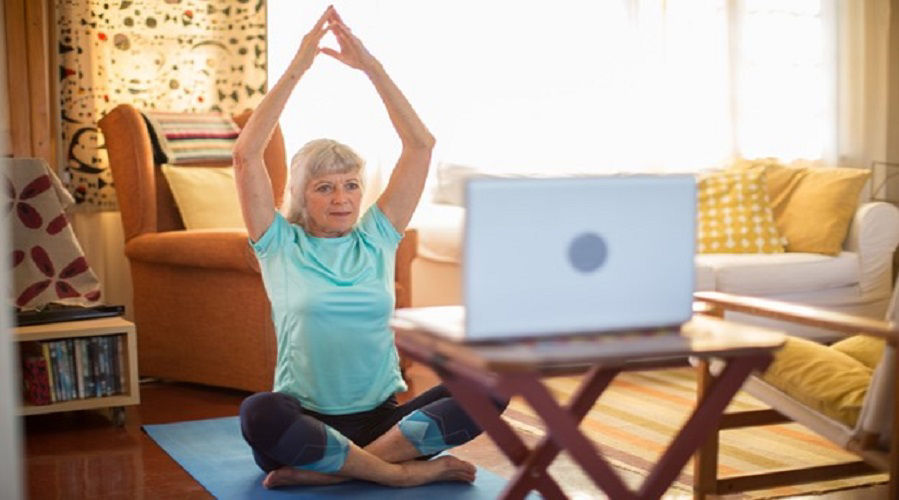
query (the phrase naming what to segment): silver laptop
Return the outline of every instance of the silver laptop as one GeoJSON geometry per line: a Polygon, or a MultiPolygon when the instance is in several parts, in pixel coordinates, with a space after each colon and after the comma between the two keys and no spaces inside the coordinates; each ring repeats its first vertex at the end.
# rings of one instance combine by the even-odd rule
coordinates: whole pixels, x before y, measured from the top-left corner
{"type": "Polygon", "coordinates": [[[398,321],[409,321],[456,340],[473,342],[529,337],[560,336],[679,325],[690,318],[694,277],[696,206],[696,183],[692,175],[620,175],[595,177],[521,179],[473,179],[467,183],[463,265],[464,306],[402,309],[395,314],[398,321]]]}

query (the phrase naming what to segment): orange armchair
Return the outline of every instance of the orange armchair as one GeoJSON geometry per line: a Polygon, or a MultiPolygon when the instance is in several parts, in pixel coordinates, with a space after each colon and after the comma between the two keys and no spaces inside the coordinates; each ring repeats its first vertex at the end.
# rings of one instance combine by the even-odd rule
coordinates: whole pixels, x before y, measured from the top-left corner
{"type": "MultiPolygon", "coordinates": [[[[264,291],[255,256],[249,246],[246,232],[239,230],[186,230],[168,185],[158,166],[154,164],[149,134],[141,114],[130,105],[121,104],[98,122],[105,138],[125,236],[125,252],[131,267],[134,315],[138,337],[139,370],[142,375],[254,391],[271,390],[276,352],[276,346],[269,302],[264,291]]],[[[287,175],[284,140],[277,127],[264,154],[277,205],[282,199],[287,175]]],[[[410,305],[410,265],[415,252],[416,235],[407,233],[397,254],[397,307],[410,305]]],[[[245,125],[251,111],[233,117],[239,126],[245,125]]]]}

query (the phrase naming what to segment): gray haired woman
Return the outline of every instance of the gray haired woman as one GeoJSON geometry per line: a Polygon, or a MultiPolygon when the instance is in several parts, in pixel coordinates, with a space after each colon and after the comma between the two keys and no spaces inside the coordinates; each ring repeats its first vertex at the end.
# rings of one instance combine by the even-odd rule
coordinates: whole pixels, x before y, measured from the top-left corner
{"type": "Polygon", "coordinates": [[[407,389],[399,373],[397,353],[388,323],[394,306],[393,286],[396,249],[422,193],[435,140],[383,68],[344,23],[333,7],[329,7],[306,36],[287,70],[260,103],[240,135],[234,153],[236,180],[243,215],[272,307],[278,350],[274,391],[254,394],[241,404],[241,428],[259,466],[266,472],[265,487],[300,484],[329,484],[353,478],[395,486],[413,486],[435,481],[474,481],[475,466],[448,455],[421,461],[474,438],[481,431],[441,385],[399,406],[393,394],[407,389]],[[360,219],[363,160],[348,147],[326,138],[309,142],[292,159],[286,218],[274,209],[274,198],[262,154],[292,90],[320,52],[364,73],[376,89],[402,142],[402,151],[385,191],[360,219]],[[340,51],[318,46],[326,31],[334,32],[340,51]]]}

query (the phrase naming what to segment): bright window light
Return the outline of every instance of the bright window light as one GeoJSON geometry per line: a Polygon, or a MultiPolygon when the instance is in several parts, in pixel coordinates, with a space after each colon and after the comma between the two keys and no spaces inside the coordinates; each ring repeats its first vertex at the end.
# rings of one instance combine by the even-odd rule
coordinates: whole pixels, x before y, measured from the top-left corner
{"type": "MultiPolygon", "coordinates": [[[[433,160],[467,165],[486,170],[558,172],[663,171],[693,170],[719,165],[737,155],[818,159],[830,145],[833,107],[829,92],[835,63],[825,55],[834,31],[826,26],[823,10],[827,0],[603,0],[518,1],[506,0],[459,0],[447,1],[383,0],[359,2],[333,2],[347,23],[381,62],[439,141],[433,160]]],[[[384,172],[389,171],[399,153],[399,143],[375,91],[363,75],[321,55],[299,85],[280,120],[290,154],[311,138],[326,136],[348,143],[384,172]]],[[[330,2],[320,1],[268,0],[269,85],[282,74],[303,36],[330,2]]]]}

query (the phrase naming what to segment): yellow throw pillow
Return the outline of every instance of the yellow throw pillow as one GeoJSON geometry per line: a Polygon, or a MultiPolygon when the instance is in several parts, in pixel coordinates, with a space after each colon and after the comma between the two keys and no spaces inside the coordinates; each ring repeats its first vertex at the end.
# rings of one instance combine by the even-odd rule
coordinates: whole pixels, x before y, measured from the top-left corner
{"type": "Polygon", "coordinates": [[[856,335],[842,340],[831,345],[830,348],[841,352],[857,360],[873,370],[879,363],[885,347],[885,340],[865,335],[856,335]]]}
{"type": "Polygon", "coordinates": [[[209,229],[245,227],[240,208],[234,178],[234,171],[232,167],[182,167],[162,165],[161,169],[169,185],[186,229],[209,229]]]}
{"type": "Polygon", "coordinates": [[[768,197],[764,182],[764,170],[738,170],[733,169],[703,174],[699,177],[698,188],[698,214],[697,253],[784,253],[784,242],[777,230],[769,204],[768,197]]]}
{"type": "Polygon", "coordinates": [[[812,408],[851,427],[856,424],[872,375],[872,369],[849,356],[832,348],[803,339],[794,337],[788,337],[784,347],[776,353],[774,361],[762,375],[763,380],[807,406],[812,408]]]}
{"type": "Polygon", "coordinates": [[[781,232],[788,240],[787,250],[791,252],[808,252],[835,255],[840,253],[853,216],[858,206],[859,195],[870,175],[870,171],[852,168],[821,167],[806,169],[800,181],[794,184],[782,209],[775,213],[775,219],[781,232]]]}
{"type": "Polygon", "coordinates": [[[788,167],[771,158],[751,160],[741,160],[734,163],[735,170],[764,171],[770,203],[778,230],[786,240],[786,250],[790,252],[806,252],[833,255],[839,254],[853,216],[857,208],[859,195],[870,175],[869,171],[855,168],[819,167],[797,162],[788,167]]]}
{"type": "MultiPolygon", "coordinates": [[[[790,195],[805,175],[806,168],[802,167],[784,165],[774,158],[764,158],[751,160],[737,160],[731,168],[758,171],[763,171],[771,208],[776,222],[782,216],[787,204],[790,195]]],[[[781,229],[778,225],[778,230],[783,234],[781,229]]]]}

